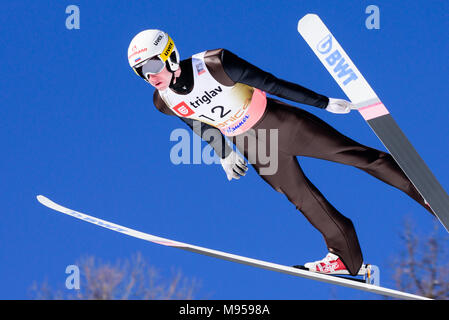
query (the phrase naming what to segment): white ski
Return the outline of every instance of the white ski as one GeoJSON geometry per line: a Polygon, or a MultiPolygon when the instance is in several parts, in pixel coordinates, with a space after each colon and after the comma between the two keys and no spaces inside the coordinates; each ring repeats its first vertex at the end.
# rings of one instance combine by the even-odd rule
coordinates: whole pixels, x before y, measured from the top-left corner
{"type": "Polygon", "coordinates": [[[138,231],[116,224],[79,212],[69,209],[58,204],[39,194],[36,199],[45,206],[54,210],[108,229],[128,235],[137,238],[162,245],[173,247],[213,257],[238,263],[291,275],[334,284],[396,298],[412,300],[430,300],[428,298],[391,289],[385,288],[371,284],[358,282],[356,281],[312,272],[291,267],[255,259],[206,248],[167,239],[138,231]]]}
{"type": "Polygon", "coordinates": [[[307,14],[298,21],[298,31],[331,75],[354,105],[390,153],[400,167],[429,205],[432,210],[449,233],[449,196],[407,138],[389,112],[352,61],[332,34],[317,14],[307,14]]]}

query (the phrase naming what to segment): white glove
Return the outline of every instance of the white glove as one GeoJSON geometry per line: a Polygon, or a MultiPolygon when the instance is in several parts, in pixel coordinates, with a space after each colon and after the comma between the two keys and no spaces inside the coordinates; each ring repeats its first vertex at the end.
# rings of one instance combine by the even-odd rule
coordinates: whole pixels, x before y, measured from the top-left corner
{"type": "Polygon", "coordinates": [[[247,165],[244,159],[234,151],[232,151],[226,158],[222,159],[220,159],[221,164],[226,174],[229,181],[233,180],[232,179],[232,178],[236,179],[240,179],[241,176],[245,176],[246,172],[248,169],[247,165]]]}
{"type": "Polygon", "coordinates": [[[355,106],[350,102],[345,100],[339,99],[329,98],[329,102],[326,108],[324,109],[332,113],[343,114],[350,113],[351,109],[355,109],[355,106]]]}

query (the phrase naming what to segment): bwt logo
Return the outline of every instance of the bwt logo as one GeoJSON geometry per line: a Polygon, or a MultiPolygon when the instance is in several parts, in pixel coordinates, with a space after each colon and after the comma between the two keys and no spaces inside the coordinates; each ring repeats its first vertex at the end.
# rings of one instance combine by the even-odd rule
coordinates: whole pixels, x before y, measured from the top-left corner
{"type": "Polygon", "coordinates": [[[331,67],[334,67],[333,72],[337,74],[338,78],[342,78],[346,77],[343,82],[343,85],[347,85],[350,82],[359,78],[355,73],[349,66],[338,49],[332,51],[332,47],[333,41],[332,35],[329,34],[325,37],[318,43],[317,48],[318,52],[324,55],[328,55],[325,59],[326,63],[331,67]]]}

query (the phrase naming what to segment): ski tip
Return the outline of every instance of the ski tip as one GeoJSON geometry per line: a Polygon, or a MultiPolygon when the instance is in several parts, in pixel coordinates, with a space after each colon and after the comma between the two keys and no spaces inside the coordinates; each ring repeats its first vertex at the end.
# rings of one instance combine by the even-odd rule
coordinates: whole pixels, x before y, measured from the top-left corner
{"type": "Polygon", "coordinates": [[[298,32],[300,32],[306,28],[307,28],[309,24],[313,21],[318,20],[320,19],[318,15],[313,13],[308,13],[298,21],[298,27],[297,25],[298,32]]]}
{"type": "Polygon", "coordinates": [[[44,205],[50,201],[49,199],[42,195],[37,195],[36,197],[39,202],[44,205]]]}

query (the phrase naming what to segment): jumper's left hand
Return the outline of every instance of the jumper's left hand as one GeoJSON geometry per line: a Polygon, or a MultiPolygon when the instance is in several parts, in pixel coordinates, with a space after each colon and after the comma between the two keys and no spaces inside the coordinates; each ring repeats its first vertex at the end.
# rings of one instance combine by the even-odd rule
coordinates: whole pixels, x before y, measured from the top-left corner
{"type": "Polygon", "coordinates": [[[353,104],[351,102],[341,99],[339,99],[329,98],[329,102],[326,108],[324,109],[332,113],[343,114],[349,113],[351,110],[355,108],[353,104]]]}
{"type": "Polygon", "coordinates": [[[229,181],[230,181],[234,178],[235,179],[240,179],[241,176],[245,176],[246,172],[248,169],[247,165],[244,159],[234,151],[232,151],[226,158],[222,159],[220,159],[220,161],[229,181]]]}

